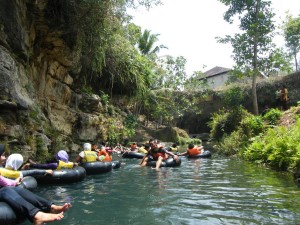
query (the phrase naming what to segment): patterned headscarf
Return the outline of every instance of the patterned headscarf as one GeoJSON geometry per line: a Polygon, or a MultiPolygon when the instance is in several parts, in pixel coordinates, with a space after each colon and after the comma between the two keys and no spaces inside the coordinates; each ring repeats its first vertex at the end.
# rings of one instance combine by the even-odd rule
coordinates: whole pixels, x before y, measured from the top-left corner
{"type": "Polygon", "coordinates": [[[68,153],[64,150],[60,150],[56,155],[56,159],[59,160],[60,160],[67,163],[69,161],[69,157],[68,153]]]}
{"type": "Polygon", "coordinates": [[[7,159],[6,163],[5,168],[15,170],[17,170],[22,166],[23,162],[23,156],[20,154],[11,154],[7,159]]]}

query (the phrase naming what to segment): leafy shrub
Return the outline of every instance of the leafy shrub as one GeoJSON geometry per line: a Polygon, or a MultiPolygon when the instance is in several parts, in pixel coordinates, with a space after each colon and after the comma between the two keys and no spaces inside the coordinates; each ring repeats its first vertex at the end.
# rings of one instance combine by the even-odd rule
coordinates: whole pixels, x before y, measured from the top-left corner
{"type": "Polygon", "coordinates": [[[220,144],[220,150],[219,152],[228,156],[235,155],[242,149],[244,148],[247,142],[247,137],[240,128],[239,130],[233,132],[229,135],[225,135],[223,138],[221,143],[220,144]]]}
{"type": "Polygon", "coordinates": [[[282,115],[282,112],[278,109],[273,108],[269,110],[263,117],[263,118],[268,124],[273,125],[277,125],[282,115]]]}
{"type": "Polygon", "coordinates": [[[257,135],[258,135],[264,131],[264,125],[263,120],[261,116],[256,116],[251,114],[244,118],[243,118],[240,124],[241,126],[241,128],[245,135],[249,138],[253,137],[257,135]]]}
{"type": "Polygon", "coordinates": [[[300,165],[300,146],[299,142],[300,136],[300,120],[298,120],[296,124],[288,129],[285,127],[281,126],[273,129],[269,128],[265,134],[265,135],[261,137],[257,137],[253,140],[252,144],[247,147],[243,154],[243,156],[246,160],[259,162],[260,163],[264,163],[276,169],[281,170],[286,170],[295,171],[300,165]]]}
{"type": "Polygon", "coordinates": [[[239,108],[243,101],[244,97],[244,95],[240,87],[232,87],[224,93],[224,102],[227,107],[231,109],[238,108],[239,108]]]}
{"type": "Polygon", "coordinates": [[[238,107],[233,110],[229,111],[223,109],[218,112],[219,113],[214,113],[212,117],[212,121],[209,122],[208,125],[211,129],[211,133],[210,134],[212,138],[216,138],[217,140],[221,140],[224,134],[228,135],[232,132],[238,129],[243,118],[244,118],[250,115],[251,114],[241,107],[238,107]]]}
{"type": "Polygon", "coordinates": [[[138,122],[137,118],[132,114],[128,114],[126,118],[125,119],[125,128],[127,132],[128,135],[126,136],[131,137],[135,134],[135,132],[138,122]]]}

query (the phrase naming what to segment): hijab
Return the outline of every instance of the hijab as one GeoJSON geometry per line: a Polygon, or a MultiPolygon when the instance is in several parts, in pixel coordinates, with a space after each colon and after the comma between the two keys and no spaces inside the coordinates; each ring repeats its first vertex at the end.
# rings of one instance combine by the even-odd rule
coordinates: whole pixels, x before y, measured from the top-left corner
{"type": "Polygon", "coordinates": [[[23,162],[23,156],[20,154],[14,153],[16,154],[12,154],[7,158],[5,168],[15,170],[17,170],[22,166],[23,162]]]}
{"type": "Polygon", "coordinates": [[[59,160],[60,160],[67,163],[69,161],[69,157],[68,153],[64,150],[60,150],[56,155],[56,159],[59,160]]]}
{"type": "Polygon", "coordinates": [[[83,146],[84,151],[91,151],[91,144],[89,143],[85,143],[83,146]]]}

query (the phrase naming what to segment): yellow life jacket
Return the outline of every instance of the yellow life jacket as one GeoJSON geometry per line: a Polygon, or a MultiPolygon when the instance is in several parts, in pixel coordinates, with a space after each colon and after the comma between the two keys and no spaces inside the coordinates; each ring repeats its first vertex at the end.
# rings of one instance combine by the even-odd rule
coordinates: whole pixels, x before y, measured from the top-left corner
{"type": "Polygon", "coordinates": [[[15,179],[19,177],[22,177],[22,175],[21,171],[17,171],[4,168],[0,168],[1,175],[4,177],[11,179],[15,179]]]}
{"type": "Polygon", "coordinates": [[[84,151],[84,156],[82,160],[82,162],[95,162],[97,158],[97,153],[93,151],[89,151],[88,149],[88,151],[84,151]]]}
{"type": "Polygon", "coordinates": [[[59,160],[58,165],[56,170],[67,169],[72,169],[74,165],[74,163],[72,162],[67,162],[67,163],[63,161],[59,160]]]}
{"type": "Polygon", "coordinates": [[[170,150],[175,152],[176,151],[179,149],[176,147],[170,147],[170,150]]]}
{"type": "Polygon", "coordinates": [[[142,153],[147,154],[149,152],[144,148],[146,147],[140,147],[138,150],[139,153],[142,153]]]}

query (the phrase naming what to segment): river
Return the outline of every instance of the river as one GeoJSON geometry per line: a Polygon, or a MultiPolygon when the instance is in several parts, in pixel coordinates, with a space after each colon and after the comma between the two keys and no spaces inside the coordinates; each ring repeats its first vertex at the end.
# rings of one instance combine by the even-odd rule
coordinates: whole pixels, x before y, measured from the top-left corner
{"type": "MultiPolygon", "coordinates": [[[[87,176],[82,182],[73,184],[50,186],[39,185],[36,191],[40,195],[52,200],[56,203],[71,202],[73,206],[65,215],[63,221],[50,223],[52,224],[77,225],[98,225],[102,224],[111,225],[207,225],[226,225],[241,224],[250,225],[254,224],[265,225],[280,224],[291,225],[300,224],[300,191],[293,179],[290,175],[277,172],[242,161],[220,157],[213,157],[209,159],[190,159],[182,158],[182,166],[175,168],[161,168],[159,172],[148,167],[142,168],[138,165],[139,160],[134,159],[120,159],[115,156],[114,160],[122,160],[122,167],[105,174],[87,176]]],[[[26,225],[31,223],[25,221],[26,225]]]]}

